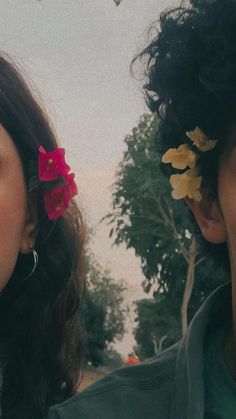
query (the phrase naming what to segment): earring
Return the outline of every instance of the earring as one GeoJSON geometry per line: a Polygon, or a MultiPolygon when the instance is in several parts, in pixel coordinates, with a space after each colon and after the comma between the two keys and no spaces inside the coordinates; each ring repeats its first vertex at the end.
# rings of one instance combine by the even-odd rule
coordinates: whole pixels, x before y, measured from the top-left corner
{"type": "Polygon", "coordinates": [[[38,255],[35,249],[32,249],[33,258],[34,262],[33,267],[31,271],[24,279],[25,280],[29,279],[32,275],[36,269],[36,268],[38,264],[38,259],[39,261],[38,255]]]}

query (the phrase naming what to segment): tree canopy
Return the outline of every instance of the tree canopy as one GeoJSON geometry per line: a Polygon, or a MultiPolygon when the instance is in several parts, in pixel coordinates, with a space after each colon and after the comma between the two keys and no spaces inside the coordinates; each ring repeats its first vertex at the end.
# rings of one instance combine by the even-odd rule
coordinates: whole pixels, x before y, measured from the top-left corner
{"type": "Polygon", "coordinates": [[[171,190],[168,177],[164,176],[160,167],[160,156],[157,150],[159,120],[155,115],[145,114],[141,118],[139,123],[125,139],[126,150],[116,173],[116,179],[113,189],[112,212],[105,217],[111,226],[110,234],[114,239],[115,244],[125,243],[128,248],[134,248],[136,256],[140,258],[141,266],[145,278],[142,285],[146,292],[151,291],[155,301],[145,301],[137,303],[137,320],[136,337],[139,346],[138,336],[142,335],[139,329],[146,318],[145,334],[149,323],[149,332],[153,335],[150,339],[154,351],[154,342],[163,328],[163,320],[169,318],[168,323],[165,327],[170,343],[181,334],[181,321],[183,332],[186,328],[187,322],[209,293],[218,285],[226,280],[226,275],[220,268],[215,265],[214,261],[206,256],[198,245],[193,234],[193,227],[188,209],[182,201],[174,200],[171,196],[171,190]],[[144,314],[152,310],[155,320],[149,315],[144,314]],[[176,319],[179,326],[176,330],[176,319]]]}
{"type": "Polygon", "coordinates": [[[122,281],[117,281],[113,279],[109,270],[105,270],[101,267],[92,253],[87,251],[86,260],[86,271],[87,291],[83,305],[83,318],[87,335],[86,356],[87,361],[96,366],[102,365],[108,362],[108,355],[113,353],[109,345],[122,338],[125,330],[124,325],[127,312],[127,308],[124,304],[124,298],[123,294],[125,287],[122,281]]]}

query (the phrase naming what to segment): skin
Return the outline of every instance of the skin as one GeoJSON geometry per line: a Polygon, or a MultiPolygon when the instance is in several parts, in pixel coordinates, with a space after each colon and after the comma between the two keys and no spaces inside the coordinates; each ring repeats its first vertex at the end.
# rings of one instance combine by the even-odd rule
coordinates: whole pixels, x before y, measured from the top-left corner
{"type": "Polygon", "coordinates": [[[222,223],[224,226],[226,239],[227,241],[230,258],[232,291],[232,303],[233,327],[226,339],[225,346],[225,358],[234,380],[236,380],[236,210],[235,212],[236,204],[235,186],[236,178],[236,169],[235,165],[236,159],[236,150],[234,147],[224,160],[220,168],[219,175],[219,190],[220,202],[223,218],[222,223]]]}
{"type": "Polygon", "coordinates": [[[224,348],[225,358],[232,376],[236,381],[236,149],[235,145],[236,141],[236,128],[233,128],[229,140],[229,146],[222,157],[219,168],[218,179],[218,200],[211,200],[203,194],[203,199],[199,202],[193,201],[189,199],[186,200],[193,213],[205,239],[212,243],[218,244],[227,241],[229,251],[231,270],[232,294],[232,327],[226,339],[224,348]]]}
{"type": "Polygon", "coordinates": [[[28,205],[29,201],[24,180],[22,164],[17,150],[12,139],[4,128],[0,124],[0,268],[0,291],[4,288],[13,273],[19,252],[25,254],[31,252],[32,245],[34,244],[34,234],[37,222],[36,212],[32,210],[32,205],[28,205]]]}

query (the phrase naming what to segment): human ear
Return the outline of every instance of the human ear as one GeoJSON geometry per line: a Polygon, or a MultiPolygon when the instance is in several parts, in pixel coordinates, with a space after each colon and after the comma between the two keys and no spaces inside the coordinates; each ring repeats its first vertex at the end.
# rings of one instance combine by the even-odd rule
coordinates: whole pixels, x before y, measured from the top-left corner
{"type": "Polygon", "coordinates": [[[202,234],[205,239],[209,242],[214,244],[218,244],[222,243],[226,241],[226,229],[224,220],[222,212],[220,208],[219,204],[216,199],[211,199],[203,195],[202,199],[198,202],[189,198],[186,198],[185,201],[188,206],[192,212],[198,224],[202,234]]]}
{"type": "Polygon", "coordinates": [[[34,244],[36,239],[37,233],[38,220],[37,199],[37,195],[32,193],[31,193],[28,198],[27,210],[25,222],[22,234],[22,237],[20,247],[20,252],[24,254],[27,254],[31,252],[34,247],[34,244]]]}

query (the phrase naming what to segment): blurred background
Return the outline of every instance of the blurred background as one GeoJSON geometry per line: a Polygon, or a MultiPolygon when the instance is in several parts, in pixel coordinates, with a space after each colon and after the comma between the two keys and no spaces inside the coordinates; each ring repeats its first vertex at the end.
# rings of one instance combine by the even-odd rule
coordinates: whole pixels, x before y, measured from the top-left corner
{"type": "MultiPolygon", "coordinates": [[[[86,261],[88,292],[84,305],[84,319],[88,333],[88,344],[86,354],[87,372],[83,385],[115,368],[125,364],[134,364],[157,353],[177,340],[185,330],[188,320],[205,297],[210,291],[210,286],[199,281],[190,301],[183,297],[188,289],[192,293],[191,282],[195,272],[188,272],[190,253],[194,258],[198,276],[202,275],[201,269],[215,269],[210,264],[204,268],[204,258],[197,249],[188,224],[182,223],[184,209],[177,203],[175,215],[170,211],[169,186],[158,171],[159,157],[156,152],[154,144],[158,131],[159,120],[148,113],[142,91],[143,79],[130,75],[130,64],[134,56],[139,53],[155,33],[155,28],[148,34],[147,28],[159,17],[160,12],[168,6],[173,6],[173,2],[166,0],[2,0],[0,4],[0,49],[11,56],[22,68],[27,79],[48,113],[62,146],[66,147],[67,159],[76,175],[79,193],[78,202],[84,216],[89,234],[87,244],[86,261]]],[[[211,287],[223,280],[219,273],[211,287]]]]}

